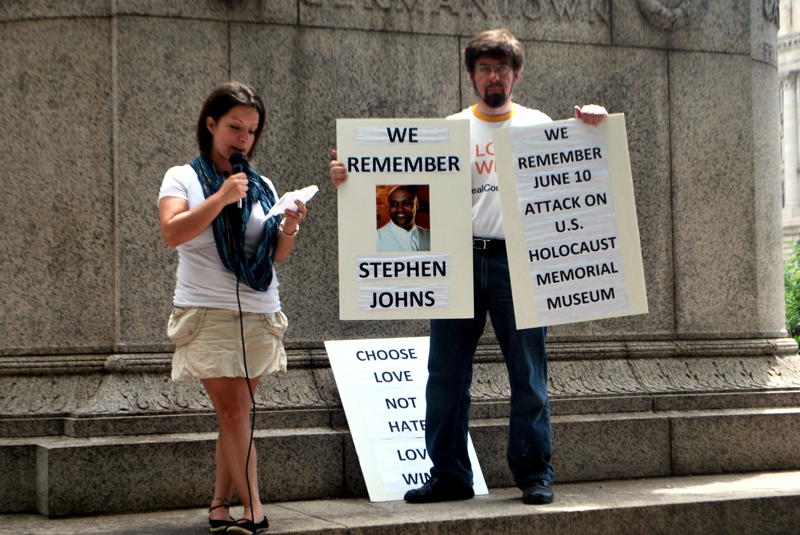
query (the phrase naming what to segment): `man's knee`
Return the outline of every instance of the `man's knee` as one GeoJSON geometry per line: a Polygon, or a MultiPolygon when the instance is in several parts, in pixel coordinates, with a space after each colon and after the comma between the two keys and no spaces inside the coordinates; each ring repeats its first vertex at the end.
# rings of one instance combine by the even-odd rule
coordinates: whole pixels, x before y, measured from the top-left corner
{"type": "Polygon", "coordinates": [[[527,415],[534,416],[539,414],[547,408],[548,404],[548,397],[547,392],[541,392],[533,387],[522,392],[517,392],[512,394],[511,403],[511,408],[512,416],[523,415],[527,415]]]}

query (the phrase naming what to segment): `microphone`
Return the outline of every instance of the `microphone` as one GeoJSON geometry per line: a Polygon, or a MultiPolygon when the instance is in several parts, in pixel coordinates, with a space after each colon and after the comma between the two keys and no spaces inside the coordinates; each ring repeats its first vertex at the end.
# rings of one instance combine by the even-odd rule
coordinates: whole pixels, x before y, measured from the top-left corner
{"type": "MultiPolygon", "coordinates": [[[[233,174],[236,174],[242,172],[246,172],[248,166],[248,162],[245,156],[240,152],[234,152],[229,158],[229,162],[232,168],[233,174]]],[[[237,202],[237,206],[240,210],[242,207],[242,201],[240,198],[237,202]]]]}

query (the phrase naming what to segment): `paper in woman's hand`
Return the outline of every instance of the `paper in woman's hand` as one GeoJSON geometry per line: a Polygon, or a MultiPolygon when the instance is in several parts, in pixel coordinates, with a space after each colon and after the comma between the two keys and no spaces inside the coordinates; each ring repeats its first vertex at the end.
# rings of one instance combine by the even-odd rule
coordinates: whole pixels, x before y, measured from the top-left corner
{"type": "Polygon", "coordinates": [[[307,203],[320,189],[315,185],[311,185],[301,189],[285,193],[270,210],[267,215],[267,218],[283,214],[286,209],[296,210],[295,200],[299,200],[304,203],[307,203]]]}

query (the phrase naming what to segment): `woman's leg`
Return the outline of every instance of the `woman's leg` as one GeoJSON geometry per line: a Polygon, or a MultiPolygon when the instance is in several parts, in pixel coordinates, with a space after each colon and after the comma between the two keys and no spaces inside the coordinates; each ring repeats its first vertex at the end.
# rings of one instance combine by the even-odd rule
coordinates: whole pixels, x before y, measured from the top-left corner
{"type": "MultiPolygon", "coordinates": [[[[258,488],[256,455],[255,448],[250,448],[250,412],[252,405],[247,384],[243,378],[223,378],[203,379],[204,386],[215,408],[219,429],[215,491],[223,492],[232,485],[237,489],[244,506],[244,517],[259,522],[264,516],[258,488]],[[247,478],[244,474],[249,451],[249,460],[247,478]],[[247,481],[249,477],[250,492],[248,492],[247,481]],[[249,501],[252,494],[252,503],[249,501]]],[[[249,379],[253,393],[257,388],[258,378],[249,379]]]]}
{"type": "MultiPolygon", "coordinates": [[[[223,456],[220,441],[216,441],[215,456],[215,475],[214,496],[212,500],[211,507],[217,506],[231,501],[233,492],[233,481],[223,456]]],[[[209,518],[216,520],[228,520],[230,516],[228,508],[224,507],[219,507],[210,511],[209,518]]]]}

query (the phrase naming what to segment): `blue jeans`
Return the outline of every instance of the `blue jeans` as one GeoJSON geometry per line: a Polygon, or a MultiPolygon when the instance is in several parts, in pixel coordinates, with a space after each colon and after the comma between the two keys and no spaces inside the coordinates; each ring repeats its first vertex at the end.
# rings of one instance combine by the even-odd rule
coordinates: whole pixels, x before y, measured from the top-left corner
{"type": "Polygon", "coordinates": [[[554,474],[551,464],[552,438],[547,386],[547,359],[545,346],[546,328],[516,329],[507,259],[504,249],[490,251],[475,250],[473,255],[474,283],[474,318],[431,320],[429,363],[429,376],[426,388],[426,445],[433,464],[432,476],[450,475],[470,485],[474,481],[467,450],[468,416],[471,399],[469,391],[472,378],[472,362],[476,347],[485,327],[486,312],[490,316],[508,371],[511,395],[511,404],[507,457],[516,485],[522,489],[533,479],[552,480],[554,474]]]}

